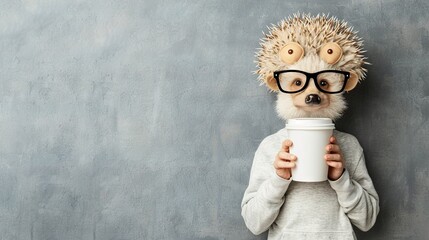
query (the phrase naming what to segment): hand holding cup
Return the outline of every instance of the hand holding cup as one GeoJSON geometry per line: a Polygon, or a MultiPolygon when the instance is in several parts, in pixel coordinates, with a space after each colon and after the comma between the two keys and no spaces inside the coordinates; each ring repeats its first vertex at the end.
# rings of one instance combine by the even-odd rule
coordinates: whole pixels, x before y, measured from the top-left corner
{"type": "Polygon", "coordinates": [[[294,155],[289,153],[289,149],[293,144],[291,140],[287,139],[287,140],[283,141],[282,146],[275,158],[274,165],[273,163],[275,170],[276,168],[276,174],[280,177],[289,180],[291,177],[291,168],[295,168],[295,162],[298,158],[294,155]]]}
{"type": "Polygon", "coordinates": [[[328,177],[329,179],[334,181],[340,178],[343,173],[344,169],[344,162],[342,153],[340,148],[336,141],[335,137],[331,136],[329,140],[331,142],[326,147],[327,154],[326,152],[325,157],[326,162],[329,167],[328,173],[328,177]]]}

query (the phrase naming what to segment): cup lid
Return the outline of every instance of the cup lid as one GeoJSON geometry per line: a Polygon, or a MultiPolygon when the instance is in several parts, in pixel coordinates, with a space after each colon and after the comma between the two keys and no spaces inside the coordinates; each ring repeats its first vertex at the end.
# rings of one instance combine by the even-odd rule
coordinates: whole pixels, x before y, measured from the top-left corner
{"type": "Polygon", "coordinates": [[[335,126],[331,119],[327,118],[296,118],[292,119],[288,119],[286,125],[286,129],[310,129],[314,130],[319,129],[333,129],[336,127],[335,126]]]}

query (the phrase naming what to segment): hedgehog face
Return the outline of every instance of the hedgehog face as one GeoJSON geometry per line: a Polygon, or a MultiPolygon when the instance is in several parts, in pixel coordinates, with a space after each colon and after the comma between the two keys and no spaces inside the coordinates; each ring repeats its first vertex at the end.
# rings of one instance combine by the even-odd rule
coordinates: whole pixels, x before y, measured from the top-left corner
{"type": "MultiPolygon", "coordinates": [[[[346,106],[342,93],[331,94],[320,91],[320,86],[316,87],[314,79],[310,79],[306,88],[300,92],[292,93],[284,93],[279,90],[278,83],[274,77],[274,72],[284,70],[297,70],[312,73],[327,70],[337,70],[349,72],[350,76],[344,87],[345,92],[352,90],[360,80],[364,79],[366,70],[362,67],[365,59],[362,54],[362,42],[347,24],[326,16],[295,15],[294,18],[290,18],[272,27],[261,43],[261,49],[257,54],[259,79],[273,91],[278,92],[277,101],[277,112],[283,119],[302,117],[327,117],[333,119],[340,117],[346,106]]],[[[299,87],[305,80],[301,80],[295,84],[299,87]]]]}
{"type": "MultiPolygon", "coordinates": [[[[307,88],[300,92],[291,94],[280,92],[278,92],[277,97],[276,108],[279,115],[282,119],[309,117],[325,117],[333,119],[339,118],[346,107],[343,95],[341,94],[331,94],[322,92],[317,88],[313,79],[310,79],[307,88]]],[[[334,70],[324,61],[318,55],[308,55],[296,63],[290,66],[289,69],[305,71],[305,72],[312,73],[318,72],[324,70],[334,70]]]]}

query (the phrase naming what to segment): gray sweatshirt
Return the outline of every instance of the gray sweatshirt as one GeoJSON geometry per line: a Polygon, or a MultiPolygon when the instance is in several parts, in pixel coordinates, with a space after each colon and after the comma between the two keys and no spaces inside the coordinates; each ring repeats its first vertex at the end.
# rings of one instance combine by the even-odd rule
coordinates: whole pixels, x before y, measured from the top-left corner
{"type": "Polygon", "coordinates": [[[363,231],[368,231],[374,224],[379,211],[379,199],[366,168],[363,150],[355,137],[349,134],[333,130],[334,134],[341,149],[345,162],[346,168],[342,176],[337,180],[311,183],[305,182],[297,182],[279,177],[275,172],[273,163],[282,143],[288,136],[285,128],[265,138],[256,151],[250,175],[249,185],[244,194],[242,202],[242,215],[249,230],[256,235],[264,232],[269,229],[268,240],[283,239],[316,239],[320,240],[329,239],[339,239],[343,240],[356,239],[351,223],[363,231]]]}

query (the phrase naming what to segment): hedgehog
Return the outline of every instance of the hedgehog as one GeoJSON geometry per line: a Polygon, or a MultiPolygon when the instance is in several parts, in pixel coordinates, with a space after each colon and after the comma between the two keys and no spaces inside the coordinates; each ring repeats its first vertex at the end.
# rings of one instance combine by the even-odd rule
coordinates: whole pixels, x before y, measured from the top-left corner
{"type": "Polygon", "coordinates": [[[368,231],[375,223],[379,210],[379,198],[366,168],[363,150],[355,136],[335,129],[329,139],[321,134],[309,135],[309,129],[319,132],[320,128],[302,128],[298,138],[291,134],[288,128],[292,118],[303,118],[299,122],[314,121],[331,122],[328,118],[335,120],[341,116],[346,108],[344,93],[352,90],[366,77],[366,70],[363,66],[367,64],[362,41],[347,23],[326,15],[297,14],[272,26],[262,40],[261,47],[257,53],[257,72],[262,85],[266,85],[270,91],[277,92],[276,108],[280,117],[287,121],[286,127],[264,138],[255,153],[248,185],[242,200],[242,215],[246,225],[251,232],[257,235],[268,230],[268,240],[283,239],[356,239],[352,225],[363,231],[368,231]],[[321,156],[310,159],[323,166],[327,165],[327,173],[322,172],[320,181],[301,179],[295,170],[306,171],[310,176],[315,175],[313,162],[309,163],[303,152],[319,152],[321,156]],[[311,171],[302,170],[302,164],[309,164],[311,171]],[[318,149],[312,141],[321,143],[318,149]]]}
{"type": "Polygon", "coordinates": [[[256,54],[257,60],[257,68],[256,73],[262,85],[266,85],[270,91],[277,92],[276,110],[280,118],[284,119],[310,117],[325,117],[335,120],[339,118],[347,107],[343,94],[354,89],[366,76],[366,70],[363,66],[368,63],[364,54],[362,39],[357,36],[357,32],[344,21],[324,14],[315,16],[297,13],[268,28],[269,32],[261,39],[260,46],[256,54]],[[286,91],[282,88],[282,79],[275,73],[283,70],[297,70],[296,75],[300,71],[311,73],[330,70],[346,73],[341,81],[342,91],[333,93],[322,90],[319,81],[325,85],[321,78],[316,81],[302,79],[293,85],[298,88],[297,84],[306,85],[300,92],[286,91]]]}

